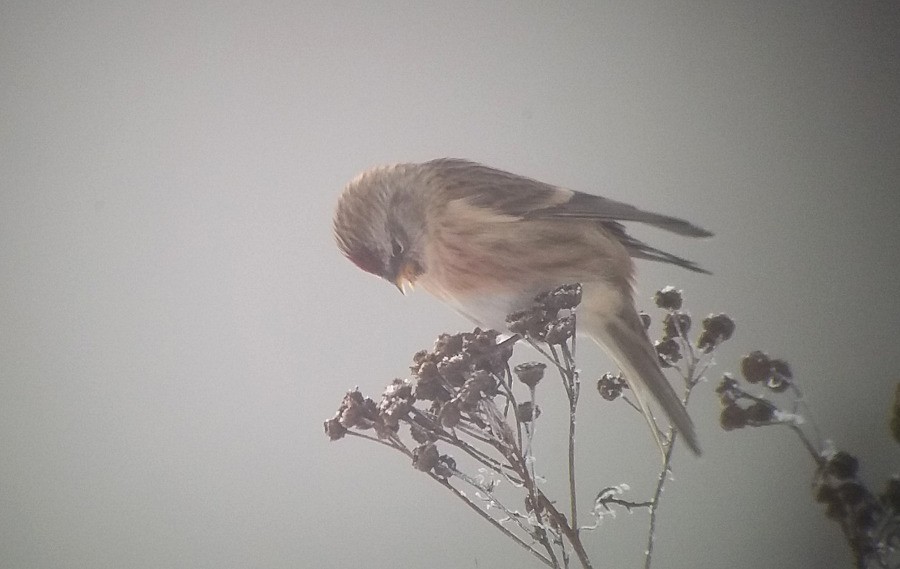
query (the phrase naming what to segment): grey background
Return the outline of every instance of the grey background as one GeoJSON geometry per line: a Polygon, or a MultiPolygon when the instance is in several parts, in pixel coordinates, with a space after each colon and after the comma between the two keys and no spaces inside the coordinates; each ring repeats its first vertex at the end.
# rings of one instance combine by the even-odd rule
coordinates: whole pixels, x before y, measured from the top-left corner
{"type": "MultiPolygon", "coordinates": [[[[657,567],[848,567],[851,561],[837,529],[809,498],[812,463],[786,429],[721,432],[713,386],[749,350],[758,348],[791,360],[822,433],[861,457],[864,475],[877,489],[898,466],[898,448],[886,435],[887,411],[900,370],[898,289],[900,189],[900,58],[897,3],[802,2],[442,3],[42,2],[0,3],[0,564],[3,568],[234,567],[533,567],[534,561],[385,448],[353,440],[329,444],[320,430],[349,386],[375,394],[439,333],[470,326],[424,293],[405,298],[339,257],[330,234],[330,215],[342,185],[372,164],[455,155],[691,219],[717,233],[713,240],[691,241],[636,227],[635,234],[711,268],[712,278],[646,262],[639,265],[639,303],[649,310],[651,292],[667,283],[683,288],[695,316],[726,310],[739,328],[692,404],[706,454],[698,461],[681,449],[660,516],[657,567]]],[[[650,492],[659,459],[641,418],[618,405],[600,405],[587,389],[580,425],[584,496],[602,485],[629,482],[637,499],[650,492]]],[[[586,540],[600,567],[636,567],[640,564],[646,514],[609,518],[586,540]]],[[[587,382],[611,365],[587,347],[581,361],[587,382]]],[[[554,431],[553,383],[547,384],[545,449],[554,431]]],[[[558,455],[550,448],[538,464],[559,485],[558,455]]]]}

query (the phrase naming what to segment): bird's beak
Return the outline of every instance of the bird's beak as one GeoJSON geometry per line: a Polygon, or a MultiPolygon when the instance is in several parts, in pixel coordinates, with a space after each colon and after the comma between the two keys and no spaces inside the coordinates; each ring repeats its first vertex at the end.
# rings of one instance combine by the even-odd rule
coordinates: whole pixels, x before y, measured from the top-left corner
{"type": "Polygon", "coordinates": [[[414,263],[408,262],[404,262],[399,268],[393,281],[393,282],[400,292],[405,295],[407,291],[407,287],[412,292],[414,289],[414,284],[418,275],[417,267],[414,263]]]}

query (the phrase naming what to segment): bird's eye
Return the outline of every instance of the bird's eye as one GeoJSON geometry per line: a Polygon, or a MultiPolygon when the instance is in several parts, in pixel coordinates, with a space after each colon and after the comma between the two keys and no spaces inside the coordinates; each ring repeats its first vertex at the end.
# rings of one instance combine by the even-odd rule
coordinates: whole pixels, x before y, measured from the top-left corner
{"type": "Polygon", "coordinates": [[[403,247],[401,243],[397,240],[395,239],[392,243],[393,250],[392,251],[393,256],[396,257],[400,256],[403,252],[403,247]]]}

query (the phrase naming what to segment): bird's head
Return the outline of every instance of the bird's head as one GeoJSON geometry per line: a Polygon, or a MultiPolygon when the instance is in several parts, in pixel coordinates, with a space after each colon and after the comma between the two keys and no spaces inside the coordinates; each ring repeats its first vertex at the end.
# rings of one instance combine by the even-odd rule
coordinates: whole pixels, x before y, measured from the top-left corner
{"type": "Polygon", "coordinates": [[[422,244],[425,232],[423,194],[416,191],[416,178],[415,165],[403,164],[373,168],[361,174],[347,185],[338,202],[333,221],[333,232],[339,248],[344,255],[361,269],[385,279],[404,292],[407,285],[411,287],[424,271],[422,244]]]}

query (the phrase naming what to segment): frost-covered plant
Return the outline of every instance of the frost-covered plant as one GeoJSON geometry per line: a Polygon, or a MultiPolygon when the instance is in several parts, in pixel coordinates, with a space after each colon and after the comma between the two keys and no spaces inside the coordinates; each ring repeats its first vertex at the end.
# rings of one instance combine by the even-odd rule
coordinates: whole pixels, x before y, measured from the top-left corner
{"type": "MultiPolygon", "coordinates": [[[[422,471],[465,503],[474,512],[549,567],[592,566],[582,542],[583,531],[598,528],[598,518],[614,508],[648,508],[651,514],[645,565],[650,567],[657,510],[671,464],[675,431],[664,438],[665,452],[654,497],[643,502],[623,499],[627,484],[600,488],[585,514],[577,502],[576,443],[576,417],[582,382],[575,361],[577,310],[581,297],[580,285],[568,285],[538,296],[531,308],[508,316],[510,338],[501,341],[498,331],[476,329],[472,332],[440,336],[432,350],[415,354],[410,377],[392,381],[377,402],[355,389],[346,394],[335,416],[325,422],[325,431],[333,441],[351,435],[382,444],[407,455],[416,469],[422,471]],[[568,405],[567,457],[568,496],[560,502],[547,495],[541,484],[542,476],[535,468],[534,434],[542,413],[535,394],[544,383],[548,367],[561,379],[568,405]],[[525,362],[511,368],[509,362],[516,342],[523,339],[545,357],[545,362],[525,362]]],[[[732,334],[733,326],[724,314],[705,319],[700,335],[693,344],[688,338],[691,317],[680,310],[680,292],[667,288],[657,294],[657,304],[665,311],[663,339],[656,343],[662,365],[676,368],[683,378],[685,402],[710,362],[709,354],[732,334]]],[[[600,395],[609,401],[621,399],[639,411],[628,396],[626,383],[620,375],[606,374],[596,383],[600,395]]]]}

